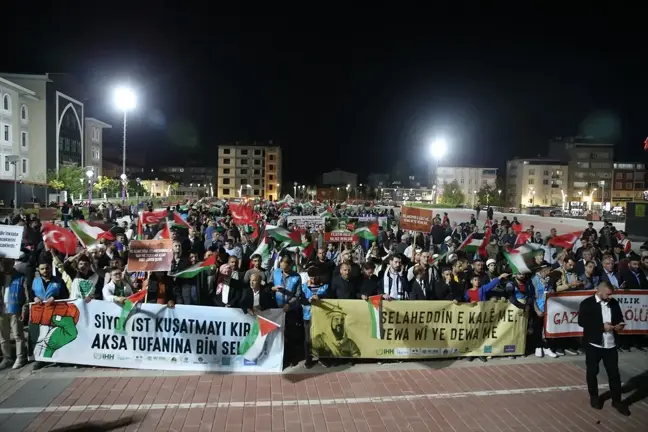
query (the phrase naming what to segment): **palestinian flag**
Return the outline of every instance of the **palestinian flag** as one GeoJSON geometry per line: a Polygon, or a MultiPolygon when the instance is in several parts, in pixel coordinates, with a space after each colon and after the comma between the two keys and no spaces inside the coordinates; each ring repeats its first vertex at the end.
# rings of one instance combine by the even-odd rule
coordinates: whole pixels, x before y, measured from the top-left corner
{"type": "Polygon", "coordinates": [[[185,220],[183,219],[179,213],[175,212],[173,212],[173,224],[187,229],[191,228],[190,224],[185,220]]]}
{"type": "Polygon", "coordinates": [[[367,302],[368,306],[371,323],[372,339],[381,339],[382,333],[381,317],[382,313],[382,303],[383,299],[382,295],[375,295],[369,297],[367,302]]]}
{"type": "Polygon", "coordinates": [[[120,318],[114,330],[121,332],[125,331],[125,324],[131,312],[137,303],[145,299],[148,291],[143,289],[136,293],[128,297],[125,302],[121,313],[120,318]]]}
{"type": "Polygon", "coordinates": [[[360,238],[367,240],[375,240],[378,236],[378,223],[374,222],[368,226],[364,226],[356,228],[353,232],[353,236],[357,236],[360,238]]]}
{"type": "Polygon", "coordinates": [[[326,210],[318,215],[320,217],[326,218],[327,217],[332,217],[333,213],[333,211],[331,207],[329,206],[326,210]]]}
{"type": "Polygon", "coordinates": [[[531,233],[527,232],[520,232],[515,239],[514,248],[516,248],[527,243],[531,240],[531,233]]]}
{"type": "Polygon", "coordinates": [[[482,243],[482,239],[478,239],[474,238],[475,233],[470,233],[461,245],[457,249],[457,251],[463,251],[467,253],[472,253],[472,254],[476,253],[479,248],[480,248],[482,243]]]}
{"type": "Polygon", "coordinates": [[[153,239],[156,240],[167,239],[171,239],[171,235],[168,223],[165,223],[164,227],[156,233],[156,234],[153,239]]]}
{"type": "Polygon", "coordinates": [[[264,347],[267,335],[280,328],[280,325],[258,315],[257,318],[250,331],[243,341],[239,345],[238,353],[243,356],[244,359],[250,361],[256,361],[263,352],[264,347]]]}
{"type": "Polygon", "coordinates": [[[180,271],[174,274],[170,274],[169,277],[174,277],[186,279],[192,278],[194,277],[203,271],[208,269],[212,266],[216,265],[216,255],[212,254],[206,259],[202,262],[196,264],[190,267],[180,271]]]}
{"type": "Polygon", "coordinates": [[[265,231],[267,235],[275,239],[280,243],[286,243],[298,246],[302,245],[302,239],[300,231],[289,231],[281,227],[274,226],[270,225],[266,225],[265,231]]]}
{"type": "Polygon", "coordinates": [[[532,273],[534,268],[536,265],[534,257],[539,251],[543,250],[542,246],[529,243],[518,248],[503,252],[504,256],[508,262],[513,274],[521,274],[532,273]]]}
{"type": "Polygon", "coordinates": [[[69,226],[72,231],[76,236],[85,249],[96,242],[100,236],[106,232],[100,228],[91,226],[86,222],[82,220],[73,220],[69,222],[69,226]]]}

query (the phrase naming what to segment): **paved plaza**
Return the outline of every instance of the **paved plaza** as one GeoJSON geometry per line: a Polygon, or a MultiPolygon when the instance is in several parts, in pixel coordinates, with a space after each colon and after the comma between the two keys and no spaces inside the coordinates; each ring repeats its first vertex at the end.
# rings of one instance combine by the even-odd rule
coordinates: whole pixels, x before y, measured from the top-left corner
{"type": "MultiPolygon", "coordinates": [[[[0,377],[0,430],[4,432],[85,430],[158,431],[221,431],[225,432],[254,431],[359,431],[475,431],[479,432],[504,431],[606,431],[613,432],[645,430],[648,419],[647,377],[648,353],[621,353],[621,369],[632,416],[622,418],[607,401],[602,412],[591,409],[584,381],[584,357],[493,359],[485,364],[463,360],[416,363],[359,364],[334,368],[290,369],[283,374],[263,375],[169,372],[52,366],[33,372],[31,365],[22,370],[3,373],[0,377]]],[[[605,380],[601,379],[601,392],[605,392],[605,380]]]]}

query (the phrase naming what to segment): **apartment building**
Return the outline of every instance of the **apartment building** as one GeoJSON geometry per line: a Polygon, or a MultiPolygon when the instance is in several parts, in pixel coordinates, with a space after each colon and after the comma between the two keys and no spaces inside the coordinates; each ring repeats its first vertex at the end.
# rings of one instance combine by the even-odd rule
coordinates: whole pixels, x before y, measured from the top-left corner
{"type": "Polygon", "coordinates": [[[610,200],[611,192],[610,184],[613,176],[614,144],[606,143],[601,143],[590,137],[572,137],[568,138],[553,138],[549,144],[549,157],[556,160],[566,161],[568,165],[568,179],[566,191],[569,207],[589,207],[593,208],[600,207],[603,202],[610,200]]]}
{"type": "Polygon", "coordinates": [[[548,206],[561,207],[567,203],[567,193],[568,163],[547,158],[518,158],[507,161],[506,184],[506,201],[509,205],[517,207],[548,206]]]}
{"type": "Polygon", "coordinates": [[[631,162],[626,162],[622,163],[613,163],[613,181],[608,186],[612,191],[610,203],[612,207],[618,206],[625,208],[627,202],[638,201],[644,201],[645,197],[648,192],[647,176],[648,172],[645,164],[639,164],[631,162]]]}
{"type": "Polygon", "coordinates": [[[470,167],[460,167],[442,166],[437,169],[438,196],[442,196],[445,185],[456,181],[460,187],[464,195],[466,202],[463,204],[472,204],[474,195],[483,187],[488,186],[492,188],[496,188],[496,183],[498,171],[496,168],[470,167]]]}
{"type": "Polygon", "coordinates": [[[220,198],[258,197],[276,201],[281,195],[282,167],[282,156],[281,149],[270,141],[266,143],[258,143],[246,144],[237,142],[233,144],[218,146],[217,195],[220,198]]]}

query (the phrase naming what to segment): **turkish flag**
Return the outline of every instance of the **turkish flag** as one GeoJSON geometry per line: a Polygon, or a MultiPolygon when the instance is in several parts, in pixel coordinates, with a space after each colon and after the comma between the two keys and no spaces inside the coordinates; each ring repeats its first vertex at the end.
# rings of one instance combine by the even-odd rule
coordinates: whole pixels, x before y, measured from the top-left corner
{"type": "Polygon", "coordinates": [[[157,225],[161,221],[166,219],[168,215],[168,210],[159,210],[157,211],[147,212],[143,212],[141,216],[142,223],[145,225],[157,225]]]}
{"type": "Polygon", "coordinates": [[[568,233],[553,237],[548,241],[548,245],[552,245],[557,247],[561,247],[567,249],[572,249],[576,243],[578,241],[582,238],[583,231],[579,231],[568,233]]]}
{"type": "Polygon", "coordinates": [[[73,232],[50,222],[43,222],[43,239],[46,246],[67,255],[73,255],[76,253],[77,239],[73,232]]]}

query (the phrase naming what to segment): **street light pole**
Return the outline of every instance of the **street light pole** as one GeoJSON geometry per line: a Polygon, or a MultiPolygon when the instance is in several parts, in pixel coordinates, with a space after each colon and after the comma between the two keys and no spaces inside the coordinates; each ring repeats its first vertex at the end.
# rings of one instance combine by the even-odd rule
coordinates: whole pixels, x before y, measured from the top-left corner
{"type": "Polygon", "coordinates": [[[10,155],[5,158],[13,165],[14,171],[14,200],[13,209],[15,215],[17,212],[17,176],[18,166],[17,164],[20,159],[20,156],[16,155],[10,155]]]}
{"type": "Polygon", "coordinates": [[[124,110],[123,129],[123,152],[122,175],[122,205],[126,204],[125,203],[126,193],[126,180],[125,182],[126,176],[126,141],[127,119],[127,110],[124,110]]]}
{"type": "Polygon", "coordinates": [[[92,201],[92,178],[94,174],[93,170],[90,168],[86,171],[86,175],[88,178],[88,209],[90,208],[92,201]]]}
{"type": "Polygon", "coordinates": [[[132,89],[125,87],[120,87],[116,89],[115,96],[115,102],[117,106],[123,113],[123,134],[122,175],[121,174],[122,181],[122,205],[125,205],[126,191],[126,184],[124,180],[126,177],[126,142],[127,120],[127,112],[135,108],[136,102],[136,96],[132,89]]]}

